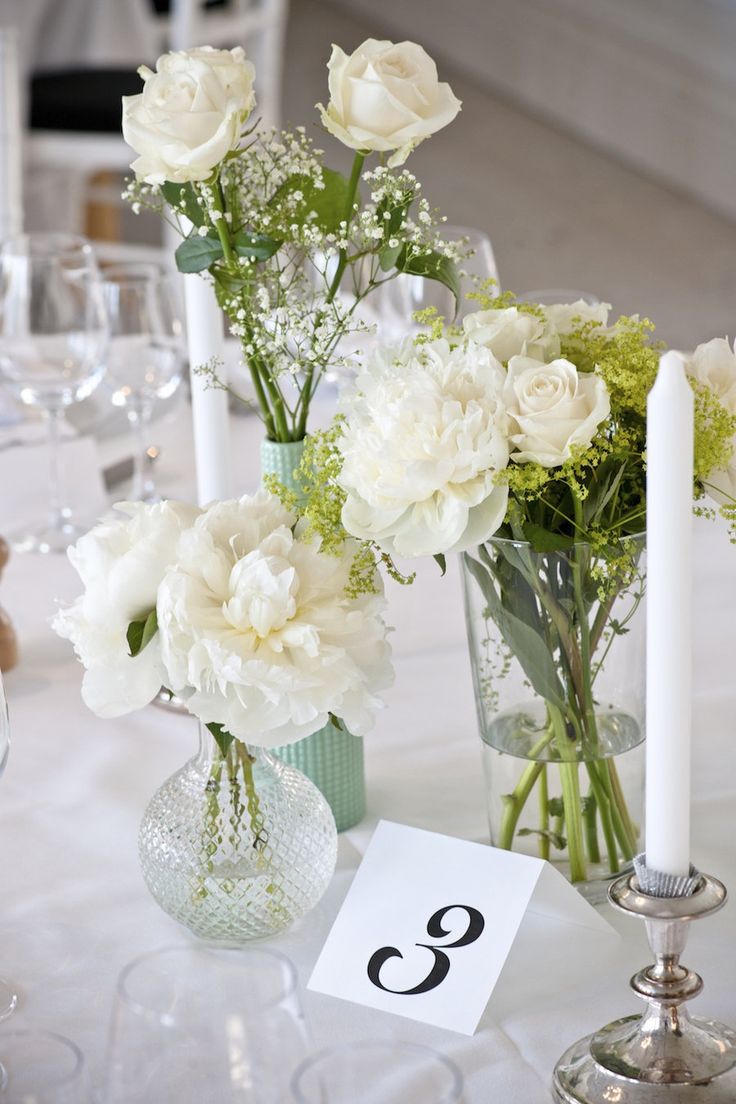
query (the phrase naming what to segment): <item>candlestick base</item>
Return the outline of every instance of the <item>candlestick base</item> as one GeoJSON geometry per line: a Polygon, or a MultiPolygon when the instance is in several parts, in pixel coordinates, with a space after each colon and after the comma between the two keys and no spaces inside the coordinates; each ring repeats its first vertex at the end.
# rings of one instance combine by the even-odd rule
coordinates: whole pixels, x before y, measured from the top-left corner
{"type": "Polygon", "coordinates": [[[639,971],[631,980],[633,992],[648,1003],[644,1015],[623,1017],[575,1044],[564,1053],[554,1070],[553,1091],[557,1104],[694,1104],[701,1100],[706,1104],[733,1104],[736,1099],[736,1032],[722,1024],[689,1017],[683,1003],[702,992],[703,982],[697,974],[680,965],[679,958],[685,946],[690,921],[710,915],[722,907],[726,899],[726,888],[714,878],[703,876],[692,896],[668,898],[653,897],[640,889],[635,874],[619,878],[609,889],[610,902],[621,911],[644,919],[656,964],[639,971]]]}

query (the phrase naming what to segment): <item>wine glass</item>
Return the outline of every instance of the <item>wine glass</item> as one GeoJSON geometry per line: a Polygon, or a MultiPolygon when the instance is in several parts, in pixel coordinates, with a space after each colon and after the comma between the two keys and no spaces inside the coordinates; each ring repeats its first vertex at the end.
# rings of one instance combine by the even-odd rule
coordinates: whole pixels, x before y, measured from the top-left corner
{"type": "Polygon", "coordinates": [[[64,408],[90,395],[104,374],[104,352],[107,339],[107,327],[98,269],[90,243],[84,239],[66,234],[24,234],[0,243],[0,379],[21,403],[41,408],[47,420],[51,462],[50,481],[50,517],[24,537],[12,540],[16,547],[43,552],[63,552],[81,533],[62,497],[58,444],[64,408]]]}
{"type": "Polygon", "coordinates": [[[454,1063],[427,1047],[410,1043],[387,1041],[364,1041],[329,1048],[309,1058],[296,1070],[292,1080],[292,1097],[296,1104],[405,1104],[410,1100],[424,1104],[457,1104],[461,1097],[463,1085],[462,1075],[454,1063]]]}
{"type": "Polygon", "coordinates": [[[420,276],[402,274],[384,283],[377,292],[373,304],[379,315],[378,327],[381,335],[389,339],[396,339],[420,329],[412,318],[414,313],[432,307],[449,322],[460,322],[466,314],[477,308],[477,304],[465,297],[486,280],[499,278],[490,238],[482,231],[469,227],[447,224],[440,229],[443,239],[449,242],[458,243],[464,256],[457,264],[460,274],[461,293],[457,304],[451,291],[438,281],[420,276]]]}
{"type": "Polygon", "coordinates": [[[169,398],[180,385],[186,356],[183,314],[177,277],[166,273],[153,264],[107,266],[103,272],[103,290],[110,326],[110,340],[106,360],[108,380],[114,388],[112,400],[115,405],[126,407],[135,442],[133,483],[130,496],[133,500],[149,502],[159,501],[151,471],[152,450],[147,446],[147,432],[155,400],[169,398]]]}
{"type": "Polygon", "coordinates": [[[126,967],[120,975],[111,1026],[105,1104],[181,1104],[182,1100],[215,1101],[219,1104],[258,1104],[262,1101],[286,1101],[291,1073],[307,1054],[307,1034],[298,998],[296,973],[288,958],[276,952],[259,948],[243,950],[198,944],[174,946],[141,956],[126,967]]]}
{"type": "MultiPolygon", "coordinates": [[[[0,672],[0,776],[4,770],[9,755],[10,734],[9,717],[2,676],[0,672]]],[[[7,1019],[15,1009],[17,1004],[17,995],[11,983],[4,978],[0,977],[0,1021],[7,1019]]]]}
{"type": "Polygon", "coordinates": [[[518,301],[539,304],[543,306],[552,306],[560,304],[569,304],[583,302],[589,306],[597,306],[601,301],[594,293],[571,289],[541,289],[519,293],[516,297],[518,301]]]}
{"type": "Polygon", "coordinates": [[[37,1030],[0,1031],[0,1103],[5,1104],[91,1104],[90,1087],[83,1055],[77,1046],[67,1038],[52,1032],[37,1030]]]}

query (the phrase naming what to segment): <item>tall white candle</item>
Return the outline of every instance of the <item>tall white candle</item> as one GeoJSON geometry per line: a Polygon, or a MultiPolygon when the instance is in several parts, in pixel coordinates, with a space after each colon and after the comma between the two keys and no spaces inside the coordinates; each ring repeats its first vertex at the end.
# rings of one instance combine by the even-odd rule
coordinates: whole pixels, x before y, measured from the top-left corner
{"type": "Polygon", "coordinates": [[[693,398],[681,354],[669,351],[661,358],[658,376],[649,396],[647,422],[647,560],[646,861],[649,868],[673,875],[688,874],[690,861],[690,762],[691,758],[692,600],[693,398]]]}
{"type": "Polygon", "coordinates": [[[224,342],[222,314],[217,304],[213,288],[208,281],[197,275],[184,276],[186,314],[190,368],[193,423],[198,502],[203,505],[215,499],[231,497],[231,469],[229,427],[228,396],[227,391],[212,387],[209,378],[196,370],[216,358],[218,362],[217,375],[225,383],[223,358],[224,342]]]}

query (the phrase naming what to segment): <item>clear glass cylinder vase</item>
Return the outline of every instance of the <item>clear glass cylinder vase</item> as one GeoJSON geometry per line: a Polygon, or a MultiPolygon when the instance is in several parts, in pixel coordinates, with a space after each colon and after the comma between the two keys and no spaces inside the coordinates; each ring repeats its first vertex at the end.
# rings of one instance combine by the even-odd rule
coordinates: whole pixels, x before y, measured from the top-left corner
{"type": "Polygon", "coordinates": [[[232,741],[225,755],[205,727],[200,726],[200,751],[158,789],[145,812],[139,832],[139,852],[144,878],[157,903],[169,914],[205,940],[238,943],[274,935],[287,928],[317,904],[333,876],[337,853],[336,827],[328,805],[314,784],[296,769],[285,764],[263,749],[232,741]]]}
{"type": "Polygon", "coordinates": [[[625,870],[640,847],[644,773],[645,612],[644,607],[645,551],[643,537],[629,537],[614,547],[595,548],[581,542],[556,551],[540,552],[523,542],[495,538],[462,556],[467,630],[484,764],[492,845],[536,855],[555,864],[592,901],[604,899],[607,880],[625,870]]]}

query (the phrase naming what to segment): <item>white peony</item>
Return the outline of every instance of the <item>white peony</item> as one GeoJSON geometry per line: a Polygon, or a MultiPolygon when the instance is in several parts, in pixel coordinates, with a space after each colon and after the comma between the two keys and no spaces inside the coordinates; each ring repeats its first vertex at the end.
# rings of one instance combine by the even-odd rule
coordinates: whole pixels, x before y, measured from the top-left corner
{"type": "Polygon", "coordinates": [[[604,380],[597,373],[579,373],[573,364],[561,358],[546,364],[528,357],[516,356],[509,361],[504,397],[510,420],[509,440],[514,447],[511,459],[518,462],[535,462],[547,467],[557,467],[570,458],[572,445],[589,446],[599,426],[610,414],[610,400],[604,380]]]}
{"type": "Polygon", "coordinates": [[[157,609],[162,651],[170,687],[185,699],[189,710],[206,723],[220,723],[232,736],[255,745],[278,746],[304,738],[327,723],[330,712],[342,718],[353,733],[364,734],[371,725],[373,711],[381,704],[376,693],[391,683],[390,649],[382,616],[386,604],[381,594],[370,594],[350,599],[345,592],[354,550],[349,544],[340,558],[321,551],[317,540],[305,541],[294,532],[295,516],[273,495],[263,490],[252,496],[213,504],[180,539],[176,561],[160,584],[157,609]]]}
{"type": "Polygon", "coordinates": [[[686,363],[688,375],[714,393],[721,403],[731,415],[736,415],[736,352],[726,338],[716,338],[698,346],[686,363]]]}
{"type": "Polygon", "coordinates": [[[464,332],[467,338],[489,349],[498,360],[506,364],[511,357],[518,355],[532,356],[541,359],[552,359],[560,354],[560,344],[555,332],[543,318],[513,307],[483,310],[468,314],[463,321],[464,332]]]}
{"type": "Polygon", "coordinates": [[[366,151],[396,151],[388,162],[389,167],[400,165],[420,142],[452,121],[462,106],[448,84],[439,82],[435,63],[420,45],[408,41],[397,43],[368,39],[349,56],[334,44],[328,65],[330,100],[326,109],[318,105],[324,127],[351,149],[366,151]]]}
{"type": "Polygon", "coordinates": [[[487,349],[475,345],[452,347],[442,338],[417,347],[408,342],[401,347],[377,349],[357,382],[357,392],[350,403],[340,447],[344,458],[340,481],[347,494],[342,517],[346,529],[357,537],[373,540],[390,553],[408,556],[456,552],[478,544],[492,535],[504,519],[509,489],[495,482],[496,474],[507,466],[509,456],[505,412],[501,399],[504,377],[503,368],[487,349]]]}
{"type": "Polygon", "coordinates": [[[543,307],[546,319],[558,334],[567,335],[582,324],[593,322],[598,326],[607,327],[611,305],[606,303],[589,304],[583,298],[571,303],[564,303],[550,304],[543,307]]]}
{"type": "Polygon", "coordinates": [[[157,635],[135,658],[130,656],[126,633],[130,622],[144,618],[155,608],[159,584],[167,568],[174,559],[177,542],[183,529],[192,524],[199,511],[183,503],[163,502],[152,506],[139,503],[121,503],[116,508],[122,517],[111,515],[78,540],[68,554],[85,587],[84,593],[69,607],[59,611],[53,622],[54,631],[70,641],[86,669],[83,679],[82,696],[88,707],[101,717],[115,717],[147,705],[159,690],[166,677],[157,635]]]}
{"type": "Polygon", "coordinates": [[[138,70],[145,83],[142,94],[123,98],[123,137],[139,156],[131,165],[138,178],[152,184],[160,184],[166,181],[181,183],[206,180],[228,153],[237,147],[243,126],[256,101],[253,86],[255,71],[242,49],[220,50],[207,46],[164,54],[157,60],[155,72],[144,66],[138,70]]]}

